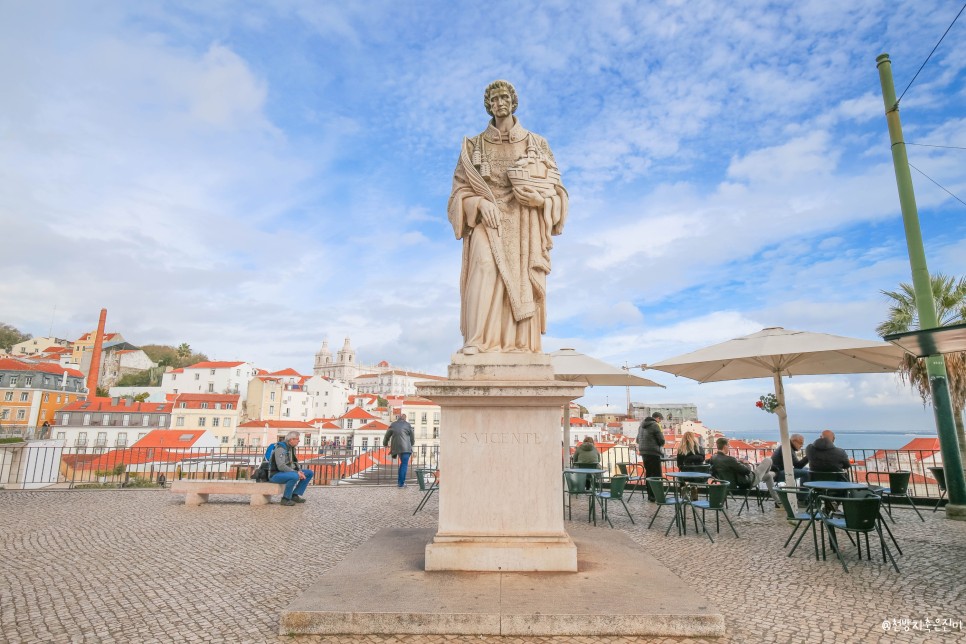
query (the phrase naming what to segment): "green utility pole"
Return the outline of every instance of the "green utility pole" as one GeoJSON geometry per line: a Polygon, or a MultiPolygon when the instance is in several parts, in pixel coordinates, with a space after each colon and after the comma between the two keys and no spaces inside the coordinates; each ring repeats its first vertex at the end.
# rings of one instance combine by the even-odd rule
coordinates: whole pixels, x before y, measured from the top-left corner
{"type": "MultiPolygon", "coordinates": [[[[889,55],[884,52],[876,59],[882,90],[900,202],[911,268],[916,303],[921,330],[939,327],[925,256],[913,186],[902,132],[889,55]]],[[[942,355],[932,355],[925,358],[932,396],[934,413],[943,461],[949,500],[946,509],[947,517],[966,521],[966,482],[956,434],[944,359],[942,355]]]]}

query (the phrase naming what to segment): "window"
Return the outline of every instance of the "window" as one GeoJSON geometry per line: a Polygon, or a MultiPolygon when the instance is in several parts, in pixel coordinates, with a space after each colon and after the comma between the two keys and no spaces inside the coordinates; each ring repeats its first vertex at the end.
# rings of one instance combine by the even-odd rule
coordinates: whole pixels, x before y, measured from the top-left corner
{"type": "Polygon", "coordinates": [[[212,427],[219,427],[219,423],[220,419],[216,416],[217,417],[212,417],[212,427]]]}
{"type": "Polygon", "coordinates": [[[56,440],[65,440],[65,432],[61,431],[56,433],[56,440]]]}
{"type": "Polygon", "coordinates": [[[269,410],[269,415],[274,414],[274,405],[270,405],[269,410]]]}
{"type": "Polygon", "coordinates": [[[369,443],[369,441],[368,437],[366,437],[362,439],[362,443],[361,443],[363,451],[367,451],[369,443]]]}
{"type": "Polygon", "coordinates": [[[64,425],[68,425],[70,420],[70,414],[68,413],[63,413],[62,415],[61,424],[64,425]]]}
{"type": "Polygon", "coordinates": [[[239,447],[244,447],[244,438],[236,438],[236,446],[239,447]]]}
{"type": "Polygon", "coordinates": [[[58,404],[62,402],[62,397],[59,393],[56,398],[56,403],[58,403],[58,404]]]}
{"type": "Polygon", "coordinates": [[[225,408],[226,409],[233,409],[233,403],[226,403],[225,408]]]}
{"type": "Polygon", "coordinates": [[[150,415],[146,414],[145,413],[142,417],[142,426],[146,426],[145,427],[149,426],[150,420],[150,415]]]}
{"type": "Polygon", "coordinates": [[[276,394],[273,390],[271,393],[270,391],[270,398],[269,396],[270,401],[274,401],[275,399],[276,394]]]}
{"type": "Polygon", "coordinates": [[[219,411],[222,407],[221,403],[217,403],[216,401],[214,408],[219,411]]]}
{"type": "Polygon", "coordinates": [[[9,419],[9,409],[3,409],[0,413],[0,419],[5,420],[9,419]]]}
{"type": "Polygon", "coordinates": [[[89,413],[85,413],[83,419],[83,425],[87,426],[91,424],[91,414],[89,413]]]}
{"type": "Polygon", "coordinates": [[[20,397],[20,401],[23,402],[27,402],[29,398],[29,393],[27,392],[21,392],[20,397]]]}
{"type": "Polygon", "coordinates": [[[45,393],[43,397],[43,402],[47,403],[48,401],[49,403],[50,395],[47,393],[45,393]]]}
{"type": "Polygon", "coordinates": [[[187,406],[186,402],[181,402],[179,406],[183,409],[187,408],[187,406]]]}
{"type": "Polygon", "coordinates": [[[236,369],[236,376],[240,376],[240,371],[241,371],[240,369],[236,369]]]}
{"type": "Polygon", "coordinates": [[[26,376],[25,379],[24,386],[28,387],[32,385],[33,376],[26,376]]]}
{"type": "Polygon", "coordinates": [[[200,375],[199,373],[195,373],[194,376],[195,381],[200,380],[200,375]]]}
{"type": "Polygon", "coordinates": [[[111,419],[111,415],[109,414],[103,414],[102,417],[102,424],[106,425],[110,424],[111,419]]]}
{"type": "Polygon", "coordinates": [[[129,426],[131,417],[130,414],[124,414],[122,417],[122,425],[125,426],[129,426]]]}
{"type": "Polygon", "coordinates": [[[17,409],[17,414],[16,419],[19,420],[24,420],[26,415],[26,410],[24,409],[19,409],[18,411],[17,409]]]}
{"type": "Polygon", "coordinates": [[[210,375],[214,376],[215,374],[215,369],[210,369],[210,375]]]}
{"type": "Polygon", "coordinates": [[[208,409],[208,402],[202,402],[200,406],[201,409],[208,409]]]}
{"type": "Polygon", "coordinates": [[[107,437],[107,432],[98,432],[96,438],[95,442],[95,446],[102,446],[106,445],[107,437]]]}
{"type": "Polygon", "coordinates": [[[208,383],[208,393],[213,393],[214,391],[214,383],[208,383]]]}
{"type": "Polygon", "coordinates": [[[18,378],[15,374],[10,376],[10,381],[9,386],[14,388],[17,384],[18,378]]]}
{"type": "Polygon", "coordinates": [[[206,417],[202,417],[204,416],[198,418],[198,426],[201,427],[205,427],[206,425],[206,417]]]}
{"type": "Polygon", "coordinates": [[[86,445],[87,441],[87,432],[79,432],[76,442],[77,445],[86,445]]]}
{"type": "Polygon", "coordinates": [[[239,386],[240,385],[236,384],[234,386],[234,393],[237,394],[239,393],[239,386]]]}
{"type": "Polygon", "coordinates": [[[12,401],[13,399],[13,392],[9,391],[5,393],[4,401],[12,401]]]}
{"type": "Polygon", "coordinates": [[[353,427],[353,419],[347,419],[347,424],[346,428],[348,429],[352,429],[353,427]]]}
{"type": "Polygon", "coordinates": [[[176,419],[176,426],[179,427],[183,427],[184,425],[184,417],[182,416],[177,416],[176,419]]]}
{"type": "Polygon", "coordinates": [[[172,381],[176,380],[176,378],[177,374],[171,374],[171,377],[172,381]]]}
{"type": "Polygon", "coordinates": [[[421,424],[425,425],[426,424],[427,424],[428,415],[426,412],[422,412],[421,415],[421,424]]]}
{"type": "Polygon", "coordinates": [[[231,427],[231,417],[224,417],[223,420],[223,427],[227,428],[231,427]]]}
{"type": "Polygon", "coordinates": [[[221,444],[227,445],[229,441],[229,437],[226,435],[225,435],[221,437],[221,444]]]}

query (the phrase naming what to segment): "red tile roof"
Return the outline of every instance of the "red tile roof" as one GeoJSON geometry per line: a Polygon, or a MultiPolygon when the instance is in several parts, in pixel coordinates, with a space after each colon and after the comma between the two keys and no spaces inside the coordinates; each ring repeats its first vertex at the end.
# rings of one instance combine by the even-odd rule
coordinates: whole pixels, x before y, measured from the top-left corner
{"type": "Polygon", "coordinates": [[[0,358],[0,370],[9,371],[28,371],[39,372],[56,375],[62,377],[65,371],[69,376],[82,378],[85,376],[79,371],[74,369],[61,367],[54,363],[43,361],[29,361],[21,359],[11,358],[0,358]]]}
{"type": "Polygon", "coordinates": [[[238,409],[240,397],[238,394],[190,393],[183,394],[176,394],[170,399],[174,409],[218,409],[213,405],[222,405],[221,409],[226,409],[223,405],[232,404],[234,409],[238,409]],[[202,407],[206,402],[210,407],[202,407]]]}
{"type": "Polygon", "coordinates": [[[374,420],[357,429],[364,430],[375,430],[384,431],[390,427],[386,424],[378,420],[374,420]]]}
{"type": "Polygon", "coordinates": [[[212,369],[236,367],[246,363],[243,361],[235,361],[231,362],[223,361],[209,361],[207,362],[200,362],[184,368],[187,369],[212,369]]]}
{"type": "Polygon", "coordinates": [[[271,372],[270,375],[277,376],[302,376],[297,371],[292,368],[287,368],[279,371],[271,372]]]}
{"type": "Polygon", "coordinates": [[[352,419],[373,420],[377,418],[360,407],[354,406],[342,416],[339,418],[352,419]]]}
{"type": "Polygon", "coordinates": [[[132,448],[162,448],[169,449],[190,448],[205,433],[204,430],[183,430],[157,429],[150,432],[144,437],[132,444],[132,448]]]}

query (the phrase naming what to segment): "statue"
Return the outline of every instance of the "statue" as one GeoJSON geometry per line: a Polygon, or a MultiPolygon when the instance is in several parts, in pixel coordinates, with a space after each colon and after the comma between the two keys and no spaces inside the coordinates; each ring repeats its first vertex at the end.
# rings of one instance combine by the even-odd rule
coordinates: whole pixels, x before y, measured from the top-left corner
{"type": "Polygon", "coordinates": [[[461,330],[464,342],[461,353],[471,355],[482,352],[541,352],[541,334],[546,333],[546,279],[550,269],[551,236],[561,234],[568,208],[568,195],[560,180],[560,173],[548,144],[542,137],[524,129],[514,115],[518,102],[515,90],[508,81],[499,80],[489,84],[484,93],[484,105],[491,119],[485,131],[472,139],[464,138],[454,175],[448,215],[457,239],[463,239],[461,282],[461,330]]]}

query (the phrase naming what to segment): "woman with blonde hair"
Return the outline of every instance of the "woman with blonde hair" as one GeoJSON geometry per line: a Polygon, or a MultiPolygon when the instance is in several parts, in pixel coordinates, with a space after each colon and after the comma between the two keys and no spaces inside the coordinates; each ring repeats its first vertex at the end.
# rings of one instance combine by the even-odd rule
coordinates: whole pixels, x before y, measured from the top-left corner
{"type": "Polygon", "coordinates": [[[677,465],[679,470],[684,470],[686,466],[701,465],[705,464],[705,455],[697,436],[694,432],[687,431],[683,435],[677,450],[677,465]]]}

